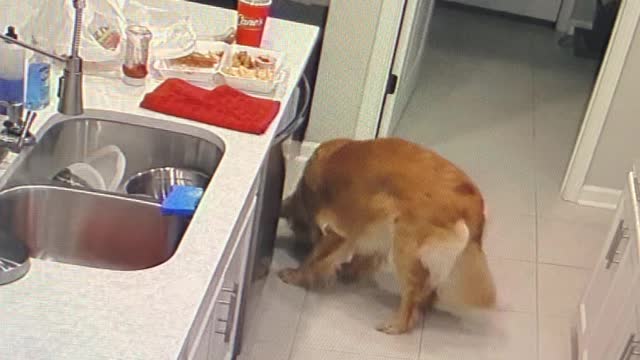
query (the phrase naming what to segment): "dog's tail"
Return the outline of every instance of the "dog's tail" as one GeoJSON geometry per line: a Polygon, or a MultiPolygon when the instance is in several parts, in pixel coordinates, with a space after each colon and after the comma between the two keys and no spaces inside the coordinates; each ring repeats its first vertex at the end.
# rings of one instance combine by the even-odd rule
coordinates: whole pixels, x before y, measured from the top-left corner
{"type": "Polygon", "coordinates": [[[496,290],[485,255],[479,243],[470,241],[461,253],[446,280],[437,287],[436,293],[437,297],[434,304],[435,308],[469,320],[481,321],[486,320],[487,315],[496,307],[496,290]]]}

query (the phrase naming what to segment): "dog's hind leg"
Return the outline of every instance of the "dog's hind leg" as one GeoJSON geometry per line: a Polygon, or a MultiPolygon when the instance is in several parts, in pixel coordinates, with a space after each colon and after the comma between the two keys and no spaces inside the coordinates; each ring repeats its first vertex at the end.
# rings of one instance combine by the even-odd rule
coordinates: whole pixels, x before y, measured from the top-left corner
{"type": "Polygon", "coordinates": [[[429,299],[432,293],[450,274],[460,254],[465,248],[469,241],[469,231],[464,221],[460,220],[449,230],[433,229],[433,233],[425,240],[419,241],[411,230],[404,230],[400,226],[395,234],[393,250],[393,259],[396,272],[401,288],[401,303],[396,313],[392,318],[377,329],[388,334],[399,334],[409,331],[415,324],[419,317],[421,308],[429,299]]]}
{"type": "Polygon", "coordinates": [[[429,274],[418,258],[414,256],[407,258],[403,255],[400,255],[400,251],[395,246],[392,258],[393,258],[396,275],[400,283],[401,293],[401,302],[398,309],[391,319],[377,327],[376,329],[387,334],[400,334],[409,331],[415,324],[418,321],[420,313],[419,309],[425,298],[432,290],[429,280],[429,274]]]}

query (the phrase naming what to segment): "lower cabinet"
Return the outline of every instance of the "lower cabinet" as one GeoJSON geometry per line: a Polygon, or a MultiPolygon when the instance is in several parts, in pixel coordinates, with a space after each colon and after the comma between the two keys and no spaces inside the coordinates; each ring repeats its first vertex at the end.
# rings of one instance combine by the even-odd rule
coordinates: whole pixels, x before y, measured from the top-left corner
{"type": "Polygon", "coordinates": [[[240,313],[240,306],[243,292],[247,258],[249,247],[252,240],[256,206],[256,197],[254,196],[243,220],[223,275],[223,280],[219,283],[219,287],[214,294],[212,301],[208,304],[200,330],[196,334],[187,356],[188,360],[228,360],[233,359],[237,332],[237,326],[240,313]]]}
{"type": "Polygon", "coordinates": [[[635,171],[628,174],[625,189],[620,200],[606,241],[587,288],[579,304],[576,327],[578,348],[576,352],[579,360],[640,360],[640,330],[638,314],[640,309],[640,266],[638,226],[639,222],[637,177],[635,171]]]}
{"type": "Polygon", "coordinates": [[[637,306],[626,306],[623,310],[624,316],[621,317],[618,325],[612,334],[608,346],[603,355],[602,359],[627,360],[640,360],[640,328],[638,323],[637,310],[638,310],[637,306]],[[634,316],[628,316],[632,314],[634,316]]]}

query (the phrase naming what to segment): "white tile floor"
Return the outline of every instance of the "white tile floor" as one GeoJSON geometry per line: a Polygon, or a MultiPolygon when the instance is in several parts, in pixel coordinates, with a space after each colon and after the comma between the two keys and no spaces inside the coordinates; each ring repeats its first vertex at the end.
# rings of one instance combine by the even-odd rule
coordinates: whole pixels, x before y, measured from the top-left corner
{"type": "MultiPolygon", "coordinates": [[[[498,309],[484,326],[473,326],[441,313],[429,314],[420,328],[405,336],[389,336],[376,332],[374,326],[389,315],[398,300],[393,294],[368,285],[344,286],[321,292],[306,292],[283,284],[272,273],[266,280],[257,315],[253,317],[247,337],[249,348],[242,356],[242,360],[459,360],[473,359],[484,360],[566,360],[571,358],[570,327],[573,314],[605,235],[611,215],[610,211],[573,205],[560,200],[559,188],[597,68],[594,62],[573,57],[570,52],[557,46],[557,36],[550,27],[528,24],[492,15],[472,13],[458,9],[437,7],[434,19],[428,55],[425,60],[421,82],[396,130],[396,135],[432,147],[461,166],[477,180],[487,199],[490,214],[485,244],[500,296],[498,309]]],[[[279,269],[293,261],[279,249],[272,267],[279,269]]]]}

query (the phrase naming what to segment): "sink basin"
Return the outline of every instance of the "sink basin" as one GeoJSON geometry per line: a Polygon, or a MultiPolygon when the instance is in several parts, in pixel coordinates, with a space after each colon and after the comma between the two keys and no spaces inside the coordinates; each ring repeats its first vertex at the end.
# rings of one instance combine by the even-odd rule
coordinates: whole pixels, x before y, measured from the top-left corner
{"type": "MultiPolygon", "coordinates": [[[[26,151],[17,159],[18,165],[7,177],[2,189],[23,185],[51,185],[56,173],[74,162],[85,162],[91,153],[105,146],[116,145],[126,157],[126,167],[123,179],[123,183],[130,177],[142,171],[162,167],[175,167],[193,169],[210,176],[214,174],[223,154],[222,142],[217,139],[205,139],[194,134],[185,133],[115,121],[92,118],[76,118],[56,123],[44,133],[33,148],[26,151]]],[[[122,114],[123,122],[134,117],[122,114]]],[[[118,192],[124,193],[121,183],[118,192]]]]}
{"type": "Polygon", "coordinates": [[[21,186],[0,192],[0,229],[7,235],[25,242],[28,246],[31,257],[78,265],[119,270],[137,270],[152,267],[165,262],[173,255],[188,224],[188,219],[179,217],[162,216],[159,204],[108,194],[96,193],[84,190],[49,186],[21,186]],[[59,210],[62,204],[64,211],[59,210]]]}
{"type": "Polygon", "coordinates": [[[0,182],[0,230],[26,243],[31,257],[91,267],[119,270],[140,270],[158,265],[166,261],[174,254],[189,223],[186,217],[162,216],[159,204],[150,198],[142,198],[126,195],[123,185],[128,178],[142,171],[163,167],[172,167],[192,169],[213,177],[224,152],[223,142],[213,134],[188,126],[183,127],[136,116],[114,113],[100,113],[103,117],[93,116],[52,120],[53,125],[44,131],[34,146],[22,152],[0,182]],[[61,186],[51,180],[55,174],[72,163],[85,161],[92,152],[108,145],[116,145],[126,157],[126,166],[122,182],[115,191],[109,192],[61,186]],[[155,128],[156,124],[172,128],[155,128]]]}

